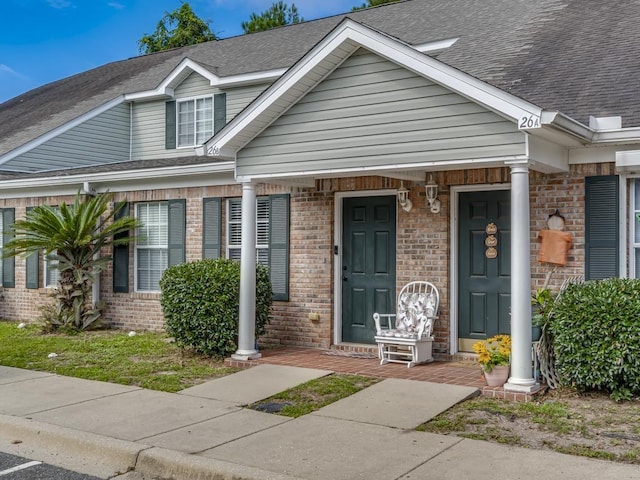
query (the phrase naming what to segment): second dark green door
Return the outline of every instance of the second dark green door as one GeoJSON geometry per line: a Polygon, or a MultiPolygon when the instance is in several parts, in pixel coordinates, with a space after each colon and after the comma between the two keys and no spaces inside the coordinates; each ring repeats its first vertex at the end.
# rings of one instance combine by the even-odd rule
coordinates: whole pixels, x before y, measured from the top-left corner
{"type": "Polygon", "coordinates": [[[474,192],[460,193],[459,200],[458,271],[458,325],[459,351],[470,351],[473,342],[501,333],[510,333],[510,263],[511,258],[510,217],[510,190],[474,192]],[[496,233],[492,233],[494,224],[496,233]]]}
{"type": "Polygon", "coordinates": [[[370,197],[345,198],[343,202],[343,210],[342,269],[341,273],[342,291],[342,338],[343,342],[364,343],[374,343],[375,326],[373,320],[373,312],[394,313],[395,307],[396,227],[396,196],[374,196],[370,197]]]}

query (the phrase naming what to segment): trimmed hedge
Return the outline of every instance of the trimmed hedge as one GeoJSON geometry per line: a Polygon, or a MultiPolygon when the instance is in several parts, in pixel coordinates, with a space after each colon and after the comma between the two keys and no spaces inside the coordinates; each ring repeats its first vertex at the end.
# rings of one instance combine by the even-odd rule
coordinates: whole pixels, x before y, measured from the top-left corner
{"type": "MultiPolygon", "coordinates": [[[[223,357],[237,350],[239,309],[240,265],[237,261],[225,259],[207,259],[173,266],[165,270],[160,282],[161,292],[161,304],[166,324],[167,332],[174,337],[178,346],[191,348],[196,352],[217,357],[223,357]]],[[[256,265],[256,336],[264,334],[269,320],[269,313],[272,302],[272,290],[267,267],[256,265]]]]}
{"type": "Polygon", "coordinates": [[[619,400],[630,399],[635,394],[640,393],[640,280],[622,279],[609,279],[568,285],[554,304],[550,324],[557,361],[556,365],[562,384],[570,385],[582,390],[591,389],[605,390],[611,392],[612,398],[619,400]]]}

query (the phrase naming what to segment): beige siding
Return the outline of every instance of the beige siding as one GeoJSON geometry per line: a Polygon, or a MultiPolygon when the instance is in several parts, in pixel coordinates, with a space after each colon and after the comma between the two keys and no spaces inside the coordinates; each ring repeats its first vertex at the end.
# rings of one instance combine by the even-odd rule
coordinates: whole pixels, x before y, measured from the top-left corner
{"type": "Polygon", "coordinates": [[[518,131],[515,124],[451,91],[393,63],[361,49],[238,153],[238,175],[253,175],[364,166],[379,166],[518,155],[525,154],[524,134],[518,131]]]}
{"type": "MultiPolygon", "coordinates": [[[[135,102],[133,112],[133,125],[132,158],[136,160],[144,160],[158,158],[171,158],[187,156],[196,154],[193,148],[185,148],[166,150],[165,145],[165,101],[135,102]]],[[[227,121],[229,121],[259,95],[268,85],[263,84],[256,86],[246,86],[225,90],[227,103],[227,121]]],[[[208,80],[196,73],[191,73],[175,90],[175,98],[179,100],[189,98],[213,95],[220,92],[218,88],[211,87],[208,80]]]]}
{"type": "Polygon", "coordinates": [[[196,73],[191,73],[175,90],[175,99],[182,99],[202,96],[211,95],[218,92],[211,86],[209,80],[196,73]]]}
{"type": "Polygon", "coordinates": [[[241,87],[225,90],[227,97],[227,109],[226,107],[227,122],[229,122],[269,86],[269,84],[261,84],[259,85],[254,85],[241,87]]]}
{"type": "Polygon", "coordinates": [[[9,170],[26,171],[35,172],[66,168],[71,168],[125,161],[129,160],[130,128],[130,112],[128,104],[123,103],[79,125],[33,149],[7,162],[3,167],[9,170]]]}

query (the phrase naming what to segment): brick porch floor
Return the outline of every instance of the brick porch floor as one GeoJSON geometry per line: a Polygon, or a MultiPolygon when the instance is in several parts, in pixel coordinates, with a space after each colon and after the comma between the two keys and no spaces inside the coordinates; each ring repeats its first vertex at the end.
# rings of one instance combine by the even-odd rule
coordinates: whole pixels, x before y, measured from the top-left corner
{"type": "Polygon", "coordinates": [[[408,368],[402,364],[392,364],[380,365],[378,358],[354,358],[339,350],[331,350],[296,348],[284,348],[280,349],[269,349],[261,351],[262,359],[248,362],[243,362],[227,359],[225,363],[230,366],[247,367],[261,364],[275,364],[329,370],[339,373],[354,374],[385,378],[396,378],[476,387],[481,390],[482,395],[516,401],[529,401],[543,390],[530,394],[504,392],[503,387],[486,387],[479,364],[469,361],[437,361],[408,368]]]}

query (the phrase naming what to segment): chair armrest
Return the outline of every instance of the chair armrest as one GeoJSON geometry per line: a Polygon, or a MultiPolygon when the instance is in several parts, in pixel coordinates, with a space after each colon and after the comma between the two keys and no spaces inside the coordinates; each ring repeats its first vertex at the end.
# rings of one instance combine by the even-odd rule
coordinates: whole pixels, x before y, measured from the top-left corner
{"type": "Polygon", "coordinates": [[[433,326],[434,322],[437,317],[428,317],[426,320],[422,320],[418,328],[417,335],[418,340],[422,337],[425,332],[428,337],[432,336],[433,326]]]}
{"type": "Polygon", "coordinates": [[[376,334],[380,336],[384,326],[381,325],[381,319],[387,319],[387,324],[386,329],[391,329],[391,318],[395,318],[396,314],[380,314],[376,312],[373,315],[373,316],[376,327],[376,334]]]}

